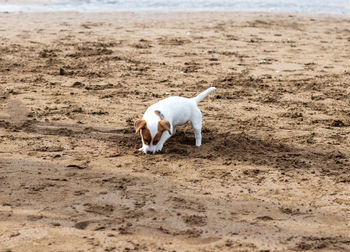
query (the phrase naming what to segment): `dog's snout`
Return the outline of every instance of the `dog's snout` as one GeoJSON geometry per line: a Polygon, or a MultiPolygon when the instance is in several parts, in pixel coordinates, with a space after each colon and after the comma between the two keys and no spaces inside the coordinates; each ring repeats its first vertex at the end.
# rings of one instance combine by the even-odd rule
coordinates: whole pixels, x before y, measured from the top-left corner
{"type": "Polygon", "coordinates": [[[147,151],[147,154],[153,154],[153,152],[151,151],[147,151]]]}

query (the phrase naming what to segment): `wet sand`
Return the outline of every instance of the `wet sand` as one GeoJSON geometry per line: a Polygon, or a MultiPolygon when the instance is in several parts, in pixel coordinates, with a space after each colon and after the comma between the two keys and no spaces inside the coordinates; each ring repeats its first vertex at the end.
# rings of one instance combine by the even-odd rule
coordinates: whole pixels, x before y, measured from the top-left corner
{"type": "Polygon", "coordinates": [[[350,18],[338,16],[250,13],[128,13],[91,14],[71,13],[28,14],[0,14],[0,251],[183,251],[269,251],[304,250],[343,251],[350,250],[350,85],[350,18]],[[169,140],[160,154],[146,155],[137,151],[141,145],[139,136],[135,135],[133,125],[149,105],[171,95],[191,97],[210,86],[216,86],[217,90],[199,104],[203,114],[203,145],[196,149],[191,125],[178,128],[176,135],[169,140]]]}

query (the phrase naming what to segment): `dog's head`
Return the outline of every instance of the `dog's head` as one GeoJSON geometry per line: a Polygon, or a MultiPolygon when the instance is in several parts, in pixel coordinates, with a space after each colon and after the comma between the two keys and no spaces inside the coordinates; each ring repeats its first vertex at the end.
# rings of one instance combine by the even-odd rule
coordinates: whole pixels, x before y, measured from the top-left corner
{"type": "Polygon", "coordinates": [[[152,123],[152,122],[147,123],[147,121],[143,119],[142,119],[135,121],[135,127],[136,133],[140,132],[141,137],[143,145],[142,148],[143,152],[147,154],[153,154],[156,152],[161,150],[163,146],[164,142],[161,141],[164,132],[167,131],[171,136],[170,124],[169,122],[165,120],[161,120],[157,122],[152,123]]]}

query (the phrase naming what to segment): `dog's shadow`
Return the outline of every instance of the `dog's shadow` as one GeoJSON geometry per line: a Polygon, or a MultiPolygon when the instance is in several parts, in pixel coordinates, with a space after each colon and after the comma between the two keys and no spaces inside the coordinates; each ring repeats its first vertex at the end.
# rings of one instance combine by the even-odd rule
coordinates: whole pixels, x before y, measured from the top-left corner
{"type": "MultiPolygon", "coordinates": [[[[203,129],[203,141],[201,147],[196,147],[194,134],[191,130],[179,131],[166,143],[162,153],[169,155],[173,158],[180,158],[185,159],[200,158],[204,160],[221,160],[227,164],[234,164],[237,162],[260,166],[267,166],[279,169],[284,171],[290,169],[300,169],[310,171],[318,171],[326,175],[335,175],[348,174],[345,167],[349,167],[349,157],[335,149],[330,148],[326,149],[316,148],[312,145],[305,145],[301,147],[294,146],[273,138],[263,139],[248,134],[243,132],[239,133],[235,133],[227,132],[221,133],[216,130],[203,129]]],[[[346,175],[350,179],[350,175],[346,175]]]]}

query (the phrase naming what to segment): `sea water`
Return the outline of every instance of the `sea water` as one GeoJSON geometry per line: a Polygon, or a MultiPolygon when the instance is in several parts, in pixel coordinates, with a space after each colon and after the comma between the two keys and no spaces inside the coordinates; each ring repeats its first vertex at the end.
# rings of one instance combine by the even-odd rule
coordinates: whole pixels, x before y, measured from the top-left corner
{"type": "Polygon", "coordinates": [[[22,11],[27,12],[56,11],[69,11],[92,12],[121,11],[230,11],[275,12],[289,12],[312,13],[324,13],[350,15],[350,0],[261,0],[174,0],[63,0],[49,1],[43,4],[11,4],[11,0],[6,3],[0,4],[0,12],[18,12],[22,11]]]}

